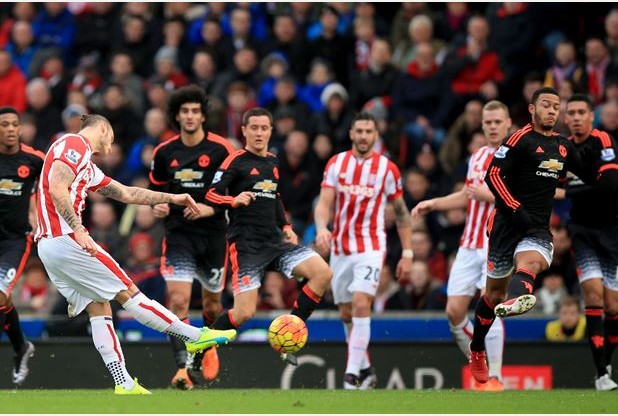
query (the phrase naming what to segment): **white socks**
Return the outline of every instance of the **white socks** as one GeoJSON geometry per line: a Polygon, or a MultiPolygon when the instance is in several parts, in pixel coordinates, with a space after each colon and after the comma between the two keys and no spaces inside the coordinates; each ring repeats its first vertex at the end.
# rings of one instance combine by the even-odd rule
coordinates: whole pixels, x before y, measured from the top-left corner
{"type": "MultiPolygon", "coordinates": [[[[371,366],[371,362],[369,357],[369,353],[367,352],[363,357],[360,368],[361,370],[365,370],[371,366]]],[[[346,339],[346,343],[349,342],[349,337],[352,330],[352,322],[343,322],[345,335],[346,339]]]]}
{"type": "Polygon", "coordinates": [[[358,317],[352,317],[352,327],[349,334],[348,345],[348,358],[345,374],[353,374],[358,376],[364,360],[367,360],[367,351],[370,339],[370,327],[371,317],[366,317],[362,318],[358,317]]]}
{"type": "Polygon", "coordinates": [[[467,359],[468,359],[470,348],[469,350],[469,345],[471,341],[474,327],[472,323],[466,315],[464,320],[460,323],[454,326],[449,320],[449,325],[455,341],[462,352],[467,359]]]}
{"type": "Polygon", "coordinates": [[[156,330],[178,338],[184,341],[197,341],[201,335],[200,329],[184,323],[175,315],[155,300],[150,299],[140,292],[139,292],[121,306],[126,310],[139,322],[146,326],[156,330]]]}
{"type": "Polygon", "coordinates": [[[124,358],[120,344],[114,329],[112,318],[109,316],[90,317],[90,320],[93,340],[95,347],[100,354],[106,366],[110,372],[114,380],[115,385],[119,385],[128,390],[133,389],[135,383],[126,369],[124,358]]]}
{"type": "Polygon", "coordinates": [[[502,364],[504,344],[504,336],[505,338],[503,320],[500,318],[496,317],[486,336],[485,341],[486,352],[489,371],[489,377],[496,377],[500,380],[502,380],[502,364]]]}

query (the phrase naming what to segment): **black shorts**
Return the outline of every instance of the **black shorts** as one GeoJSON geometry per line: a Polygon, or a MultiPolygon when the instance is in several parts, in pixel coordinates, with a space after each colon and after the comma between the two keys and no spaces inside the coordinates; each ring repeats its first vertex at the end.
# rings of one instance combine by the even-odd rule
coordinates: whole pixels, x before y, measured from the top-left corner
{"type": "Polygon", "coordinates": [[[496,278],[503,278],[508,276],[513,272],[514,266],[514,257],[516,253],[530,250],[537,251],[544,257],[548,264],[551,264],[553,253],[553,239],[551,233],[548,229],[544,229],[534,230],[525,234],[515,228],[498,212],[495,210],[489,218],[487,227],[488,237],[487,272],[489,277],[496,278]]]}
{"type": "Polygon", "coordinates": [[[32,235],[29,234],[23,237],[15,239],[0,240],[0,291],[4,293],[8,296],[17,282],[24,268],[30,253],[32,245],[32,235]]]}
{"type": "Polygon", "coordinates": [[[199,280],[204,289],[212,293],[220,293],[223,289],[223,272],[225,257],[226,240],[223,232],[207,235],[172,232],[167,234],[163,242],[163,253],[161,259],[161,275],[168,281],[182,281],[192,283],[195,277],[199,280]]]}
{"type": "Polygon", "coordinates": [[[227,242],[229,254],[226,268],[226,272],[231,280],[234,295],[243,292],[259,288],[265,271],[278,271],[292,279],[292,272],[294,268],[308,258],[318,255],[315,251],[306,246],[280,242],[271,242],[244,240],[235,241],[231,240],[227,242]]]}
{"type": "Polygon", "coordinates": [[[591,278],[603,278],[604,286],[618,292],[618,226],[611,227],[604,229],[599,229],[571,224],[569,227],[569,232],[572,238],[572,245],[575,255],[578,271],[579,282],[582,282],[591,278]]]}

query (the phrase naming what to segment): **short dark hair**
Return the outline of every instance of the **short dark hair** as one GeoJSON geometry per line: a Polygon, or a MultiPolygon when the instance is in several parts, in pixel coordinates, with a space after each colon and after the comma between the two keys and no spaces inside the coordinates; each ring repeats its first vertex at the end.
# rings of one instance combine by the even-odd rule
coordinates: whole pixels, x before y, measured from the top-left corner
{"type": "Polygon", "coordinates": [[[8,106],[2,106],[4,107],[0,107],[0,115],[7,114],[13,114],[17,115],[18,119],[20,118],[20,114],[19,113],[14,107],[8,106]]]}
{"type": "Polygon", "coordinates": [[[260,107],[256,107],[248,110],[243,114],[242,121],[242,125],[247,127],[249,120],[250,117],[259,116],[267,116],[269,119],[271,126],[273,125],[273,117],[270,111],[264,108],[260,107]]]}
{"type": "Polygon", "coordinates": [[[351,128],[358,121],[372,121],[377,129],[378,129],[378,124],[376,118],[371,114],[367,112],[361,112],[356,114],[352,120],[351,124],[351,128]]]}
{"type": "Polygon", "coordinates": [[[567,101],[567,104],[573,102],[582,102],[586,103],[589,110],[592,111],[593,109],[593,104],[592,100],[589,95],[580,93],[575,93],[577,94],[573,94],[567,101]]]}
{"type": "Polygon", "coordinates": [[[535,105],[538,99],[541,94],[551,94],[559,97],[559,94],[556,89],[549,87],[544,87],[537,89],[532,95],[530,104],[535,105]]]}
{"type": "Polygon", "coordinates": [[[96,114],[84,114],[80,116],[81,123],[80,130],[90,126],[94,126],[104,122],[108,128],[112,128],[111,124],[107,118],[103,116],[96,114]]]}
{"type": "MultiPolygon", "coordinates": [[[[188,103],[196,103],[200,104],[202,114],[207,118],[208,98],[203,88],[202,88],[194,84],[182,87],[172,92],[169,98],[167,108],[167,117],[169,125],[177,131],[180,131],[180,126],[176,119],[182,105],[188,103]]],[[[202,126],[205,131],[206,129],[206,122],[202,126]]]]}

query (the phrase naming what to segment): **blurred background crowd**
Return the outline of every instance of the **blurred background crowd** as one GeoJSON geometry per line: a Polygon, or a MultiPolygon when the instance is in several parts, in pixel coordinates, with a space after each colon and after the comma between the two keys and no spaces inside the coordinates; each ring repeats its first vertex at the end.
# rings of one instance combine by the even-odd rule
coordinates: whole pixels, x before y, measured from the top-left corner
{"type": "MultiPolygon", "coordinates": [[[[114,154],[97,162],[107,174],[126,184],[146,187],[153,148],[174,135],[165,121],[166,98],[175,88],[192,83],[203,87],[210,97],[207,129],[228,138],[237,147],[244,146],[240,129],[242,113],[253,106],[264,106],[275,115],[270,149],[280,157],[281,194],[296,231],[310,245],[313,241],[312,211],[326,162],[333,154],[350,148],[348,131],[353,114],[364,109],[378,118],[381,137],[375,149],[393,159],[401,169],[407,206],[412,209],[419,201],[452,192],[463,185],[470,153],[485,143],[481,128],[481,108],[486,101],[498,98],[509,106],[515,130],[530,121],[527,104],[533,92],[542,85],[556,88],[565,102],[576,91],[590,94],[596,106],[596,126],[615,136],[618,129],[618,11],[609,3],[372,3],[368,2],[306,3],[73,2],[0,3],[0,105],[12,105],[22,113],[22,141],[44,152],[61,134],[78,131],[80,114],[97,113],[106,116],[115,128],[114,154]]],[[[374,308],[376,312],[392,310],[445,310],[445,286],[465,220],[464,209],[432,214],[414,223],[413,242],[415,257],[411,281],[397,283],[392,274],[401,252],[392,212],[387,211],[389,250],[374,308]]],[[[84,221],[96,241],[107,249],[147,295],[164,302],[166,285],[158,272],[164,228],[147,206],[124,206],[92,194],[84,221]]],[[[556,315],[562,298],[579,293],[571,245],[565,226],[568,221],[568,202],[560,202],[551,221],[556,253],[550,269],[537,282],[538,313],[556,315]]],[[[56,294],[34,252],[13,295],[21,312],[66,316],[65,301],[56,294]]],[[[264,279],[259,310],[287,309],[296,297],[297,283],[274,273],[264,279]]],[[[225,292],[223,306],[231,306],[231,291],[225,292]]],[[[321,308],[334,309],[332,301],[325,300],[321,308]]],[[[192,308],[200,309],[198,289],[192,308]]],[[[557,130],[569,134],[561,122],[557,130]]],[[[53,320],[48,329],[53,334],[53,320]]]]}

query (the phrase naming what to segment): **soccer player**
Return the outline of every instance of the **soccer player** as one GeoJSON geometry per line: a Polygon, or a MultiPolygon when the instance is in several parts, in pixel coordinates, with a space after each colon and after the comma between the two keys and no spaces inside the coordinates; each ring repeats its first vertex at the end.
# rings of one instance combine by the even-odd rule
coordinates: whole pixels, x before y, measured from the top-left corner
{"type": "MultiPolygon", "coordinates": [[[[457,254],[452,266],[447,286],[447,300],[446,311],[451,331],[459,348],[468,359],[470,350],[469,346],[473,331],[473,325],[467,315],[470,302],[478,289],[484,290],[487,271],[486,266],[487,251],[486,230],[487,219],[494,206],[494,197],[484,181],[488,167],[497,148],[506,136],[511,125],[508,107],[499,101],[489,101],[482,109],[482,128],[488,144],[480,148],[472,154],[469,162],[465,185],[462,189],[447,196],[421,201],[412,211],[412,216],[416,217],[437,210],[446,210],[466,207],[467,217],[457,254]]],[[[485,340],[489,370],[489,382],[476,385],[483,390],[503,390],[501,371],[504,340],[504,328],[501,320],[497,320],[492,324],[485,340]]]]}
{"type": "MultiPolygon", "coordinates": [[[[250,109],[243,114],[241,130],[246,140],[245,148],[237,151],[227,158],[220,167],[206,196],[207,202],[217,207],[227,208],[230,220],[227,233],[228,257],[226,268],[230,271],[234,298],[233,308],[219,315],[212,327],[218,329],[237,328],[255,315],[258,298],[258,290],[266,270],[278,271],[289,277],[308,279],[294,304],[291,313],[306,321],[317,306],[330,283],[332,272],[325,261],[313,250],[297,243],[297,237],[286,217],[284,208],[277,190],[279,179],[278,158],[267,151],[273,127],[273,118],[269,111],[260,107],[250,109]]],[[[297,359],[292,355],[284,353],[281,357],[292,364],[297,364],[297,359]]]]}
{"type": "Polygon", "coordinates": [[[485,348],[485,338],[496,316],[503,317],[525,313],[535,305],[536,299],[532,294],[536,275],[548,268],[552,261],[553,251],[552,237],[549,226],[556,188],[560,179],[565,177],[567,170],[579,171],[579,163],[571,142],[566,138],[553,131],[560,111],[560,99],[555,89],[544,87],[534,92],[529,106],[532,122],[505,139],[496,151],[487,171],[485,181],[495,197],[495,207],[488,219],[488,244],[486,292],[477,303],[472,341],[470,345],[471,372],[478,383],[485,383],[489,379],[485,348]]]}
{"type": "Polygon", "coordinates": [[[51,146],[45,157],[37,194],[37,209],[38,225],[35,239],[38,243],[38,253],[52,282],[69,303],[68,314],[73,317],[85,310],[90,317],[93,341],[114,380],[116,394],[151,394],[129,375],[119,341],[114,331],[109,300],[115,299],[139,322],[151,328],[179,338],[185,341],[188,352],[197,352],[214,345],[226,343],[236,335],[235,331],[217,331],[206,328],[200,329],[186,324],[160,304],[141,293],[114,259],[92,239],[83,225],[81,216],[89,190],[125,203],[149,205],[168,203],[185,206],[196,216],[201,211],[189,194],[172,194],[125,186],[105,175],[91,160],[93,152],[103,156],[110,153],[114,135],[111,125],[107,119],[99,115],[83,115],[80,131],[76,134],[65,134],[51,146]]]}
{"type": "Polygon", "coordinates": [[[43,164],[43,153],[19,142],[21,125],[19,113],[12,107],[0,107],[0,336],[4,330],[7,334],[15,352],[12,382],[17,385],[23,384],[29,372],[28,362],[35,352],[35,347],[30,341],[26,341],[22,332],[18,313],[12,302],[11,292],[22,273],[32,247],[32,228],[29,218],[30,206],[35,184],[40,174],[43,164]]]}
{"type": "Polygon", "coordinates": [[[565,121],[572,135],[571,139],[577,152],[581,155],[584,170],[579,177],[571,177],[565,194],[572,200],[570,231],[578,269],[579,281],[585,304],[586,332],[597,372],[595,386],[597,390],[613,390],[618,388],[618,384],[611,378],[611,358],[618,341],[618,175],[617,142],[607,133],[593,128],[594,114],[592,102],[588,95],[574,94],[567,102],[565,121]]]}
{"type": "MultiPolygon", "coordinates": [[[[221,311],[221,293],[223,289],[223,271],[225,256],[225,235],[227,224],[224,209],[215,209],[203,203],[197,203],[201,213],[195,215],[187,208],[165,204],[154,205],[153,210],[156,217],[165,219],[166,236],[163,245],[161,273],[166,282],[168,303],[167,307],[184,321],[188,321],[189,308],[193,279],[197,278],[201,284],[204,326],[210,326],[221,311]]],[[[169,98],[167,114],[170,125],[181,134],[159,145],[154,152],[150,175],[151,189],[164,191],[176,194],[187,192],[197,201],[203,201],[209,185],[222,162],[235,150],[228,140],[206,130],[206,115],[208,100],[203,89],[194,85],[175,90],[169,98]]],[[[210,348],[203,353],[188,356],[183,341],[170,335],[170,339],[178,370],[171,380],[172,386],[182,389],[191,388],[194,384],[203,385],[206,380],[215,380],[219,370],[219,361],[216,348],[210,348]]]]}
{"type": "Polygon", "coordinates": [[[352,121],[349,132],[353,149],[335,155],[327,162],[319,198],[314,214],[316,225],[316,245],[322,252],[330,252],[330,263],[334,273],[332,282],[333,296],[343,322],[348,345],[347,361],[343,385],[345,389],[365,389],[375,387],[376,380],[375,370],[371,364],[368,353],[372,304],[375,297],[386,252],[386,236],[384,224],[384,212],[387,203],[391,203],[394,209],[397,229],[402,246],[402,256],[396,268],[397,279],[409,279],[413,258],[410,215],[404,201],[400,172],[396,165],[387,158],[373,151],[373,147],[379,135],[376,118],[367,113],[359,113],[352,121]],[[335,212],[332,233],[328,228],[333,208],[335,212]]]}

